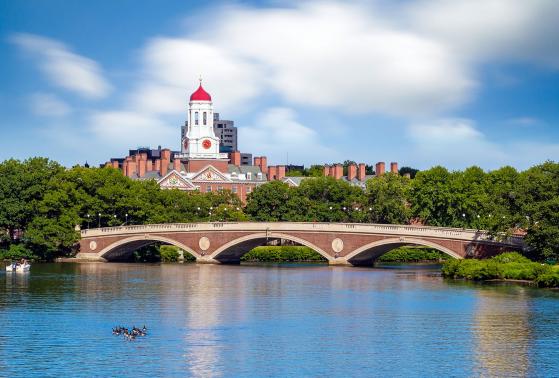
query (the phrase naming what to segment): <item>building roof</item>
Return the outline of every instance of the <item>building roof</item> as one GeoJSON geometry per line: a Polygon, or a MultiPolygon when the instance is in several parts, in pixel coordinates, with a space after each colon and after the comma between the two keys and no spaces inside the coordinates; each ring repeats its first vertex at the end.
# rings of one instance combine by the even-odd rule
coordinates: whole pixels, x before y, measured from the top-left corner
{"type": "Polygon", "coordinates": [[[211,97],[210,94],[205,91],[200,83],[199,87],[198,88],[195,92],[191,94],[190,99],[190,101],[211,101],[211,97]]]}

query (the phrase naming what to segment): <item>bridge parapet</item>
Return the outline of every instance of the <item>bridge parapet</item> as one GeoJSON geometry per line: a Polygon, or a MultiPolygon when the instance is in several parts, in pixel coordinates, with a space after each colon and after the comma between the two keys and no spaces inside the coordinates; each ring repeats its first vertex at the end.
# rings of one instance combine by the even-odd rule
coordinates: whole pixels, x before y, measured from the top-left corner
{"type": "Polygon", "coordinates": [[[523,237],[507,237],[491,234],[483,230],[422,226],[351,223],[316,223],[294,222],[207,222],[205,223],[177,223],[121,226],[82,230],[81,237],[85,238],[106,236],[161,232],[199,232],[228,231],[285,232],[293,231],[298,232],[310,232],[366,234],[388,234],[396,236],[410,236],[442,238],[451,238],[455,240],[495,242],[517,246],[524,246],[523,237]]]}

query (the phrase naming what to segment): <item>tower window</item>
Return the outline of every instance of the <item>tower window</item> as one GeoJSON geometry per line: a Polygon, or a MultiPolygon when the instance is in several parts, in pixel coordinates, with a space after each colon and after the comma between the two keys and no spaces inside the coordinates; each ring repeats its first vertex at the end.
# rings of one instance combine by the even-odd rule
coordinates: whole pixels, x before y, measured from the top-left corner
{"type": "Polygon", "coordinates": [[[199,123],[199,116],[198,112],[195,112],[194,115],[194,121],[195,125],[198,125],[199,123]]]}
{"type": "Polygon", "coordinates": [[[205,112],[203,112],[203,125],[206,125],[207,123],[207,113],[205,112]]]}

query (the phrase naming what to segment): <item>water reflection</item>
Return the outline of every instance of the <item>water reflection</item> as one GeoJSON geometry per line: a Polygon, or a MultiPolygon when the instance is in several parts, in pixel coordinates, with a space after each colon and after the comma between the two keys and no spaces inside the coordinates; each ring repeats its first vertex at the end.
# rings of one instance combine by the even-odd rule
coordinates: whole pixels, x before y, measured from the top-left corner
{"type": "Polygon", "coordinates": [[[475,369],[476,375],[483,376],[498,377],[527,376],[529,369],[529,352],[531,341],[531,333],[529,321],[529,316],[531,311],[527,294],[527,289],[522,287],[483,287],[476,291],[477,301],[474,311],[474,320],[473,329],[475,341],[472,345],[475,358],[475,369]]]}
{"type": "Polygon", "coordinates": [[[0,375],[18,375],[21,365],[30,366],[26,376],[186,376],[449,376],[559,376],[558,319],[556,315],[559,293],[516,286],[494,286],[444,281],[435,267],[396,266],[389,269],[371,269],[298,264],[281,264],[226,266],[186,264],[91,264],[35,264],[28,275],[6,276],[0,280],[0,375]],[[111,335],[109,330],[117,324],[127,326],[147,324],[149,335],[133,344],[111,335]]]}

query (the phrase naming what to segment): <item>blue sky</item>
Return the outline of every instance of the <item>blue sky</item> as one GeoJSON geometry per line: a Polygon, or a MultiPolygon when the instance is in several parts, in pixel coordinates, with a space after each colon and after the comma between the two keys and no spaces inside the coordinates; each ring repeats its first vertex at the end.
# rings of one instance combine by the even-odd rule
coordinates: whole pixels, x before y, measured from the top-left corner
{"type": "Polygon", "coordinates": [[[559,156],[559,2],[554,0],[477,0],[253,2],[241,2],[135,1],[129,0],[92,2],[0,0],[0,159],[46,156],[69,166],[87,161],[95,165],[126,154],[128,149],[142,146],[180,148],[180,125],[184,123],[188,97],[196,88],[198,76],[203,75],[205,88],[212,94],[215,111],[237,123],[241,151],[268,156],[270,163],[313,163],[328,163],[350,159],[360,162],[395,161],[421,169],[440,164],[457,170],[474,164],[490,170],[507,164],[522,169],[559,156]]]}

